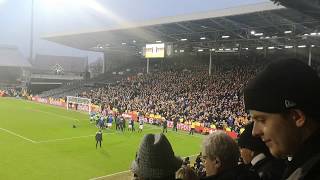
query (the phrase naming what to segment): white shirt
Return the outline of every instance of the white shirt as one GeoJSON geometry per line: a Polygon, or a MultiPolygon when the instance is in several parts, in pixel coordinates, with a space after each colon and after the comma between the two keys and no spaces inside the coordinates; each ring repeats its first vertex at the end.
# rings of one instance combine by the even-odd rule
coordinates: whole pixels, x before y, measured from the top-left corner
{"type": "Polygon", "coordinates": [[[266,158],[266,156],[262,153],[259,154],[253,158],[251,162],[252,166],[253,166],[258,162],[266,158]]]}

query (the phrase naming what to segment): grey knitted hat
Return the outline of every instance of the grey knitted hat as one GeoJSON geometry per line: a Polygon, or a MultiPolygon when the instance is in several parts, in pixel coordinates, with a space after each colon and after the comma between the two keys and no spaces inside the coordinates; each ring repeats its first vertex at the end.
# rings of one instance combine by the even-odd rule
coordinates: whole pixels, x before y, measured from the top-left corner
{"type": "Polygon", "coordinates": [[[145,178],[161,178],[168,177],[175,174],[176,171],[181,167],[182,163],[182,159],[175,156],[172,148],[170,143],[164,134],[148,134],[144,136],[139,148],[136,159],[132,162],[131,171],[136,174],[140,177],[145,178]]]}

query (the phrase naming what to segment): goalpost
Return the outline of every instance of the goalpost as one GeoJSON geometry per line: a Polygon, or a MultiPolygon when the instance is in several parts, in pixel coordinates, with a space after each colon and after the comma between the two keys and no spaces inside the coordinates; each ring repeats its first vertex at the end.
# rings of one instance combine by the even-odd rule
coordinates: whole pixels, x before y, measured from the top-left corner
{"type": "Polygon", "coordinates": [[[90,115],[91,112],[91,99],[87,98],[84,98],[72,96],[67,96],[67,110],[72,109],[85,111],[89,112],[90,115]]]}

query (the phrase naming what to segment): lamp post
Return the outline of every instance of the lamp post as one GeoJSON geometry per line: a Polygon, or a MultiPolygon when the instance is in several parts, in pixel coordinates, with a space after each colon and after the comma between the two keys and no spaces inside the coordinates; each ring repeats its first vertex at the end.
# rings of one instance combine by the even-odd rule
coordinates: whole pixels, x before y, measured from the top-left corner
{"type": "Polygon", "coordinates": [[[31,21],[30,28],[30,50],[29,48],[30,52],[30,58],[29,60],[32,65],[33,63],[33,54],[34,38],[34,31],[33,33],[34,29],[33,30],[34,26],[34,0],[31,0],[31,16],[30,23],[31,21]]]}
{"type": "Polygon", "coordinates": [[[209,76],[211,76],[212,70],[212,49],[209,49],[210,54],[209,55],[209,76]]]}

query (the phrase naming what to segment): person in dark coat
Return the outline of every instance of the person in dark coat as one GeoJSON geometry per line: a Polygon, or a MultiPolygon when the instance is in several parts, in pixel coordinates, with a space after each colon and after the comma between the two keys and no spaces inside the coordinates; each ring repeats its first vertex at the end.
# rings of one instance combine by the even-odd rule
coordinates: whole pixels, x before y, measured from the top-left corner
{"type": "Polygon", "coordinates": [[[242,165],[238,165],[238,162],[240,155],[239,149],[237,143],[229,136],[225,132],[221,131],[216,131],[209,135],[204,138],[202,145],[202,154],[206,171],[206,177],[202,178],[202,180],[260,180],[259,176],[255,172],[251,171],[242,165]]]}
{"type": "Polygon", "coordinates": [[[248,165],[250,169],[258,174],[262,180],[280,180],[283,172],[285,168],[285,160],[281,159],[274,158],[270,153],[267,147],[260,138],[252,136],[253,123],[249,123],[249,124],[245,126],[245,129],[238,139],[238,144],[240,148],[240,155],[243,160],[244,164],[248,165]]]}
{"type": "Polygon", "coordinates": [[[198,168],[199,168],[202,161],[201,159],[202,155],[202,152],[200,152],[199,155],[198,154],[195,160],[195,167],[198,168]]]}
{"type": "Polygon", "coordinates": [[[125,119],[121,116],[119,120],[119,126],[121,131],[124,132],[125,128],[125,119]]]}
{"type": "Polygon", "coordinates": [[[133,118],[132,120],[131,118],[129,122],[131,126],[131,130],[132,132],[135,131],[134,122],[133,118]]]}
{"type": "Polygon", "coordinates": [[[177,127],[178,119],[179,118],[175,117],[173,119],[173,131],[176,131],[177,133],[177,127]]]}
{"type": "Polygon", "coordinates": [[[166,132],[167,134],[167,121],[165,118],[162,123],[163,132],[161,133],[165,133],[166,132]]]}
{"type": "Polygon", "coordinates": [[[101,149],[102,135],[102,131],[100,130],[96,133],[95,137],[96,141],[96,149],[98,145],[99,142],[99,144],[101,149]]]}
{"type": "Polygon", "coordinates": [[[255,136],[260,137],[267,146],[273,156],[278,157],[288,157],[292,158],[283,174],[283,179],[294,180],[292,179],[307,180],[311,180],[320,179],[320,93],[320,79],[316,71],[300,60],[294,59],[287,59],[285,60],[278,60],[272,62],[252,80],[248,84],[244,91],[244,95],[245,107],[249,112],[254,124],[252,134],[255,136]]]}
{"type": "Polygon", "coordinates": [[[124,133],[126,126],[126,119],[122,117],[122,130],[124,133]]]}
{"type": "Polygon", "coordinates": [[[120,130],[120,120],[117,114],[115,118],[116,129],[117,131],[120,130]]]}

